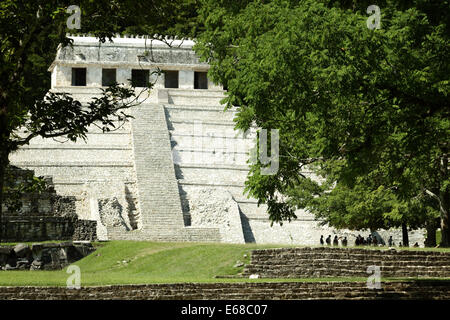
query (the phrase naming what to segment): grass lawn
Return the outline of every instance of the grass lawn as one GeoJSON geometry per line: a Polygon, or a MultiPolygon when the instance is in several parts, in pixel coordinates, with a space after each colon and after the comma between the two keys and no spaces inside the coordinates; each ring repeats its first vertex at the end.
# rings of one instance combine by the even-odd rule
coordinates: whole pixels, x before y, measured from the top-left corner
{"type": "MultiPolygon", "coordinates": [[[[274,246],[240,245],[185,243],[169,243],[138,241],[111,241],[93,244],[98,248],[95,252],[74,264],[80,267],[82,285],[127,284],[157,283],[194,282],[222,282],[239,281],[239,279],[215,279],[216,275],[234,275],[242,271],[243,267],[232,268],[238,259],[245,263],[249,263],[251,250],[257,248],[268,248],[274,246]],[[243,258],[246,253],[247,258],[243,258]]],[[[0,271],[0,285],[7,286],[39,285],[66,286],[66,281],[69,276],[66,272],[67,268],[59,271],[0,271]]]]}
{"type": "MultiPolygon", "coordinates": [[[[97,248],[95,252],[74,264],[80,267],[82,286],[122,284],[172,283],[187,282],[233,282],[254,281],[258,282],[279,281],[366,281],[366,278],[275,279],[220,279],[215,276],[236,275],[242,271],[243,267],[237,268],[232,267],[238,260],[249,264],[251,250],[287,246],[244,244],[246,245],[222,244],[183,243],[168,243],[140,241],[112,241],[110,242],[94,243],[97,248]]],[[[66,286],[67,277],[71,276],[65,272],[67,268],[59,271],[0,271],[0,286],[66,286]]],[[[434,249],[440,251],[449,249],[434,249]]]]}

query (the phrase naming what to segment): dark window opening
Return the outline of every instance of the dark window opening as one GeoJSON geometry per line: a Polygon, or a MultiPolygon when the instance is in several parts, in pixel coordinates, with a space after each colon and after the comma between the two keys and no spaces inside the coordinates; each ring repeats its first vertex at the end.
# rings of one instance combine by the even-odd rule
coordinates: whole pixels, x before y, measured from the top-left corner
{"type": "Polygon", "coordinates": [[[164,71],[165,79],[165,88],[179,88],[178,71],[164,71]]]}
{"type": "Polygon", "coordinates": [[[113,85],[116,81],[116,69],[102,69],[102,86],[109,86],[113,85]]]}
{"type": "Polygon", "coordinates": [[[148,87],[149,85],[149,70],[137,70],[133,69],[132,72],[132,85],[135,87],[148,87]]]}
{"type": "Polygon", "coordinates": [[[86,68],[72,68],[72,86],[86,86],[86,68]]]}
{"type": "Polygon", "coordinates": [[[195,72],[194,75],[194,89],[208,89],[208,83],[207,72],[195,72]]]}

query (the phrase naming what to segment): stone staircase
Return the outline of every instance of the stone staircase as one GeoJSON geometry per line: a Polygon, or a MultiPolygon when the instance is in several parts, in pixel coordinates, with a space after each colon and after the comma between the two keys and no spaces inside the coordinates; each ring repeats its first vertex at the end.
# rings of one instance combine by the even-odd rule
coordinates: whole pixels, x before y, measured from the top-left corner
{"type": "Polygon", "coordinates": [[[152,227],[175,228],[180,228],[184,226],[180,202],[178,195],[178,186],[175,178],[175,174],[171,154],[170,143],[164,111],[162,105],[142,104],[134,110],[136,117],[132,122],[133,132],[133,144],[135,165],[139,194],[139,200],[141,212],[142,228],[152,227]]]}
{"type": "Polygon", "coordinates": [[[179,193],[179,189],[172,158],[172,153],[164,105],[144,103],[133,110],[135,118],[132,122],[132,131],[134,162],[139,195],[140,217],[140,227],[136,230],[126,230],[122,228],[109,226],[107,232],[109,240],[129,240],[176,241],[221,242],[221,237],[218,228],[193,228],[185,226],[179,193]]]}
{"type": "MultiPolygon", "coordinates": [[[[224,90],[168,90],[167,94],[167,101],[163,104],[170,136],[172,153],[184,218],[186,225],[191,225],[191,213],[198,205],[194,199],[206,191],[213,201],[215,196],[221,194],[230,194],[234,202],[239,206],[239,201],[247,201],[243,193],[244,183],[249,170],[247,162],[248,158],[248,151],[252,145],[254,136],[246,136],[234,130],[235,124],[233,120],[236,114],[237,108],[225,110],[220,102],[224,97],[224,90]]],[[[235,242],[238,238],[244,243],[244,238],[240,216],[229,216],[235,226],[239,225],[234,234],[241,233],[232,240],[229,233],[222,230],[222,241],[235,242]]],[[[217,205],[214,211],[220,211],[217,205]]],[[[212,217],[218,212],[211,212],[212,217]]],[[[207,223],[200,227],[208,227],[207,223]]]]}
{"type": "Polygon", "coordinates": [[[269,282],[225,283],[187,283],[165,284],[95,286],[82,287],[78,290],[68,289],[64,286],[58,287],[34,287],[30,286],[14,287],[0,286],[0,300],[14,300],[18,299],[27,300],[109,300],[113,299],[140,300],[284,300],[369,300],[450,300],[450,281],[421,280],[419,281],[389,282],[382,282],[381,289],[376,290],[367,288],[366,282],[269,282]]]}
{"type": "Polygon", "coordinates": [[[252,274],[257,274],[263,278],[298,278],[321,277],[368,277],[371,273],[366,272],[369,266],[379,266],[382,278],[391,277],[424,277],[428,278],[439,277],[450,277],[450,252],[443,252],[406,250],[398,251],[394,249],[378,250],[371,250],[352,248],[337,248],[319,247],[317,248],[299,248],[256,250],[252,251],[251,263],[244,268],[243,276],[247,277],[252,274]]]}
{"type": "Polygon", "coordinates": [[[180,89],[162,89],[168,92],[168,99],[167,103],[175,105],[190,105],[197,106],[201,105],[212,106],[220,106],[220,102],[224,97],[224,90],[211,90],[180,89]]]}

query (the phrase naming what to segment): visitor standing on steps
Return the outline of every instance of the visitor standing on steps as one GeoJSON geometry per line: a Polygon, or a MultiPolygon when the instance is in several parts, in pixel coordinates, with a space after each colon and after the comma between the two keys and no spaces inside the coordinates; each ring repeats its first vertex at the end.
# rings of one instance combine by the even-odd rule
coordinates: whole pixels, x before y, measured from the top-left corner
{"type": "Polygon", "coordinates": [[[372,244],[373,238],[372,240],[372,236],[370,233],[367,239],[367,244],[370,245],[372,244]]]}
{"type": "Polygon", "coordinates": [[[333,246],[338,246],[338,238],[336,234],[333,240],[333,246]]]}
{"type": "Polygon", "coordinates": [[[391,235],[390,238],[388,240],[388,245],[391,247],[393,244],[393,239],[391,235]]]}

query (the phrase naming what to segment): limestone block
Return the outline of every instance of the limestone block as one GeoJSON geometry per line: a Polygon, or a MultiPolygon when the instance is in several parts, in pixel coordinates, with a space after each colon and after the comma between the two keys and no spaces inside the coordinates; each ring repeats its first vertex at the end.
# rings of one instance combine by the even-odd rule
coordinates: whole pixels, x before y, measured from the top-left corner
{"type": "Polygon", "coordinates": [[[41,244],[35,243],[34,243],[31,248],[32,252],[32,256],[35,262],[36,261],[40,261],[42,258],[42,254],[43,248],[41,244]]]}
{"type": "Polygon", "coordinates": [[[190,209],[192,227],[216,227],[220,229],[220,233],[222,237],[222,242],[237,243],[245,243],[244,238],[238,205],[229,192],[225,192],[213,189],[199,189],[198,192],[190,195],[189,203],[190,209]]]}
{"type": "Polygon", "coordinates": [[[71,86],[72,70],[73,69],[69,66],[65,66],[59,65],[61,66],[56,66],[53,72],[57,73],[56,74],[55,79],[56,77],[55,86],[63,87],[66,87],[71,86]]]}
{"type": "Polygon", "coordinates": [[[220,183],[228,185],[231,184],[243,184],[245,181],[249,170],[240,170],[228,167],[221,168],[219,167],[185,167],[181,166],[180,168],[176,170],[178,180],[179,179],[184,179],[184,181],[190,182],[214,184],[215,183],[220,183]]]}
{"type": "Polygon", "coordinates": [[[165,86],[165,77],[164,73],[159,74],[157,73],[157,69],[152,68],[151,70],[150,68],[150,82],[154,84],[154,88],[157,89],[163,89],[165,86]]]}
{"type": "Polygon", "coordinates": [[[235,117],[236,113],[233,111],[225,111],[220,107],[212,109],[193,107],[185,106],[187,107],[174,107],[170,105],[166,107],[166,113],[170,120],[180,121],[187,120],[212,121],[232,121],[235,117]]]}
{"type": "Polygon", "coordinates": [[[169,103],[168,98],[169,100],[168,94],[166,90],[159,90],[157,91],[158,99],[158,103],[160,103],[164,104],[169,103]]]}
{"type": "MultiPolygon", "coordinates": [[[[77,204],[77,213],[79,218],[89,220],[93,220],[97,221],[97,229],[96,231],[98,240],[108,240],[108,227],[118,226],[125,230],[133,229],[141,224],[138,206],[137,205],[137,192],[134,182],[125,184],[119,177],[119,179],[100,181],[86,181],[82,187],[83,189],[79,196],[79,201],[77,204]]],[[[70,188],[69,192],[74,189],[70,188]]]]}
{"type": "MultiPolygon", "coordinates": [[[[221,106],[221,100],[225,97],[221,94],[206,96],[192,95],[188,93],[184,92],[177,92],[173,91],[178,89],[173,89],[169,92],[170,102],[172,104],[182,105],[186,105],[213,106],[221,106]]],[[[209,92],[208,90],[202,91],[203,92],[209,92]]],[[[201,90],[196,90],[199,91],[201,90]]]]}
{"type": "Polygon", "coordinates": [[[127,226],[125,221],[123,217],[123,208],[116,197],[110,199],[99,199],[99,209],[100,217],[102,224],[106,226],[117,227],[123,227],[126,231],[127,226]]]}
{"type": "Polygon", "coordinates": [[[55,66],[51,72],[51,88],[54,89],[52,88],[56,87],[57,79],[57,70],[59,67],[60,66],[55,66]]]}
{"type": "Polygon", "coordinates": [[[117,83],[122,84],[127,84],[131,83],[129,81],[131,78],[131,69],[125,68],[117,68],[117,74],[116,72],[117,79],[117,83]]]}
{"type": "MultiPolygon", "coordinates": [[[[59,269],[86,256],[95,250],[91,243],[84,243],[75,245],[71,242],[66,242],[64,243],[53,243],[33,244],[31,249],[28,245],[21,244],[19,253],[15,253],[11,246],[7,247],[0,247],[0,260],[0,269],[9,270],[13,270],[17,269],[22,270],[28,269],[33,270],[46,270],[59,269]],[[20,254],[23,251],[27,251],[27,255],[20,254]],[[5,252],[9,249],[10,253],[5,252]]],[[[19,247],[16,245],[15,249],[19,247]]]]}
{"type": "Polygon", "coordinates": [[[31,251],[27,244],[19,243],[21,244],[17,244],[13,249],[17,257],[22,258],[29,256],[31,253],[31,251]]]}
{"type": "Polygon", "coordinates": [[[66,149],[62,148],[60,149],[55,149],[50,151],[43,149],[21,149],[10,156],[11,162],[18,162],[26,159],[35,163],[47,163],[60,164],[69,161],[73,162],[100,161],[130,161],[130,150],[104,150],[100,149],[96,150],[82,149],[66,149]],[[49,159],[49,153],[51,153],[51,159],[49,159]]]}
{"type": "Polygon", "coordinates": [[[187,150],[174,149],[172,150],[173,162],[176,164],[193,164],[202,165],[200,164],[209,165],[219,164],[224,165],[238,165],[242,166],[247,164],[249,157],[248,153],[230,152],[226,150],[213,149],[187,150]]]}
{"type": "Polygon", "coordinates": [[[87,66],[86,77],[86,86],[95,87],[101,87],[102,85],[102,67],[100,66],[89,66],[88,68],[87,66]]]}
{"type": "Polygon", "coordinates": [[[193,89],[194,87],[194,71],[192,70],[180,70],[179,73],[179,88],[184,89],[193,89]]]}

